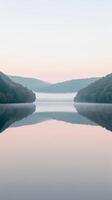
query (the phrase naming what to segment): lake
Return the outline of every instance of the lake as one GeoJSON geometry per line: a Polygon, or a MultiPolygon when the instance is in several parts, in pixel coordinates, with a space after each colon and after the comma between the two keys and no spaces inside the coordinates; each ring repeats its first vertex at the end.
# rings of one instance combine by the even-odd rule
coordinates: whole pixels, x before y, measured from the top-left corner
{"type": "Polygon", "coordinates": [[[37,94],[38,99],[35,104],[22,104],[0,105],[0,172],[0,199],[3,200],[112,200],[112,104],[74,104],[73,100],[74,94],[37,94]]]}

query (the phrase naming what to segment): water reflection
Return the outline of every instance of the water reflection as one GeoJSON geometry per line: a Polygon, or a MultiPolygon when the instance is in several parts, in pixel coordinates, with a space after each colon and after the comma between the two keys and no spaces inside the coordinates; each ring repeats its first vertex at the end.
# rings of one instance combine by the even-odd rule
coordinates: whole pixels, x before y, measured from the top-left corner
{"type": "Polygon", "coordinates": [[[28,125],[41,123],[49,120],[63,121],[64,122],[74,124],[80,124],[91,125],[95,125],[95,123],[91,121],[77,113],[69,112],[42,112],[40,112],[35,113],[27,118],[26,118],[21,121],[19,121],[14,124],[13,123],[13,127],[23,126],[28,125]]]}
{"type": "Polygon", "coordinates": [[[0,132],[4,131],[6,129],[12,124],[16,121],[20,120],[26,117],[31,114],[35,111],[35,105],[33,104],[8,104],[6,105],[0,104],[0,132]]]}
{"type": "Polygon", "coordinates": [[[82,103],[80,103],[75,104],[75,107],[79,114],[80,114],[90,120],[96,123],[96,124],[101,126],[102,127],[106,128],[108,130],[112,131],[112,104],[90,104],[84,103],[86,104],[82,103]]]}
{"type": "Polygon", "coordinates": [[[41,123],[50,120],[62,121],[64,122],[74,124],[82,124],[89,125],[87,124],[94,125],[95,125],[95,123],[80,115],[75,108],[74,105],[73,101],[69,102],[37,102],[36,109],[35,113],[34,113],[30,116],[29,117],[22,120],[12,125],[15,127],[29,125],[41,123]]]}
{"type": "Polygon", "coordinates": [[[49,104],[43,103],[39,105],[38,103],[37,106],[33,104],[16,104],[4,105],[0,105],[0,132],[1,132],[8,128],[9,126],[14,127],[36,124],[44,122],[50,120],[62,121],[66,123],[76,124],[83,125],[99,125],[111,131],[112,131],[112,105],[110,104],[100,104],[102,105],[97,104],[93,104],[77,103],[74,106],[73,102],[69,104],[67,103],[62,104],[58,103],[49,104]]]}

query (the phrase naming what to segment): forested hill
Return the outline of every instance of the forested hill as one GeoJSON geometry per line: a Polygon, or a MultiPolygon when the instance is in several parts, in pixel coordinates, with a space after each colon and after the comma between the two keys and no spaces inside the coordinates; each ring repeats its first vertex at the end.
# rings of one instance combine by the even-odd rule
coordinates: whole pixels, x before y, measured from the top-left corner
{"type": "Polygon", "coordinates": [[[112,103],[112,73],[102,78],[91,84],[87,87],[83,89],[80,90],[74,100],[78,102],[84,102],[101,103],[112,103]]]}
{"type": "Polygon", "coordinates": [[[13,82],[10,78],[1,72],[0,73],[0,103],[22,103],[31,102],[35,101],[35,94],[30,90],[17,83],[13,82]]]}

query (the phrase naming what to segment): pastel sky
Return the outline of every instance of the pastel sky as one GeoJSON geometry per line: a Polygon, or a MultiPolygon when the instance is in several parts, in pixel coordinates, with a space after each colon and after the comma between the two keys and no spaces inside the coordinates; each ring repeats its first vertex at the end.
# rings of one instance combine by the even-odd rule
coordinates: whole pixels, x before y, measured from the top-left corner
{"type": "Polygon", "coordinates": [[[82,77],[101,76],[112,72],[112,0],[39,0],[5,0],[0,2],[0,70],[9,74],[13,74],[18,75],[34,77],[53,82],[82,77]]]}

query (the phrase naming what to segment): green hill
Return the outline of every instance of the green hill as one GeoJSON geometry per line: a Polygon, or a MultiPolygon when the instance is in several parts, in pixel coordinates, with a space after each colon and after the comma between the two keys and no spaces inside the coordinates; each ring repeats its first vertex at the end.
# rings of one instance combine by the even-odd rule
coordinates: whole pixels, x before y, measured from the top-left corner
{"type": "Polygon", "coordinates": [[[100,103],[112,103],[112,74],[111,74],[107,75],[108,76],[102,78],[91,84],[87,87],[80,90],[74,100],[77,102],[83,102],[100,103]]]}
{"type": "Polygon", "coordinates": [[[17,83],[13,82],[10,78],[1,72],[0,73],[0,103],[22,103],[31,102],[35,101],[35,94],[30,90],[17,83]]]}

